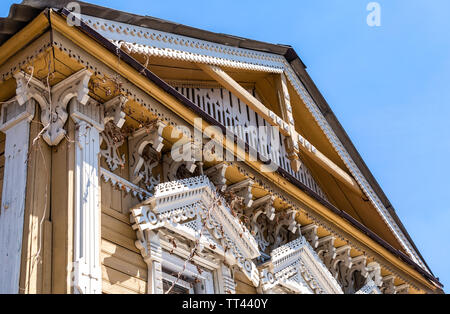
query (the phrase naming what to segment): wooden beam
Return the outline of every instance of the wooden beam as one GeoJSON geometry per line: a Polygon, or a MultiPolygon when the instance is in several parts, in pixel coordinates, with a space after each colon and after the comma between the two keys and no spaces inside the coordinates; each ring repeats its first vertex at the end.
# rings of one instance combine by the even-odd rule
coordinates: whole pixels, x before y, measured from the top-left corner
{"type": "MultiPolygon", "coordinates": [[[[224,71],[219,67],[213,65],[203,64],[198,63],[197,66],[212,77],[215,80],[225,88],[235,95],[238,98],[249,106],[253,110],[260,115],[273,126],[279,126],[277,121],[274,118],[274,114],[257,99],[232,78],[224,71]]],[[[280,126],[280,132],[282,129],[280,126]]]]}
{"type": "Polygon", "coordinates": [[[298,147],[305,155],[309,157],[326,170],[334,177],[344,184],[357,194],[361,196],[365,196],[354,178],[338,166],[332,161],[312,145],[304,138],[301,135],[297,134],[299,139],[299,143],[298,147]]]}
{"type": "Polygon", "coordinates": [[[288,137],[286,143],[289,156],[294,171],[298,171],[301,165],[298,157],[299,149],[326,170],[337,179],[349,187],[353,191],[363,197],[363,193],[359,187],[358,183],[346,172],[339,167],[307,141],[307,140],[297,133],[293,124],[293,119],[289,119],[290,98],[286,80],[284,75],[280,76],[279,82],[281,100],[285,109],[282,108],[289,120],[289,124],[290,128],[288,132],[283,132],[283,128],[273,117],[270,110],[266,107],[219,67],[213,65],[201,64],[196,65],[209,75],[225,88],[231,92],[242,101],[268,121],[271,125],[278,126],[281,132],[288,137]]]}

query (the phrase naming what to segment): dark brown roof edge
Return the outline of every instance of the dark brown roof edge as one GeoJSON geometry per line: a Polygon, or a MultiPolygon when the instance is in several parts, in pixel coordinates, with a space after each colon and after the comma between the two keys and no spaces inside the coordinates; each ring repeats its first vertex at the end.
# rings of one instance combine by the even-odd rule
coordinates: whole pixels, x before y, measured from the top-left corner
{"type": "MultiPolygon", "coordinates": [[[[189,108],[199,115],[209,123],[219,127],[224,131],[224,127],[218,122],[180,93],[145,67],[124,51],[117,48],[114,44],[91,28],[86,24],[82,22],[77,27],[89,36],[94,39],[111,52],[119,56],[121,60],[125,61],[137,71],[189,108]]],[[[380,245],[406,263],[411,266],[423,276],[440,287],[444,287],[436,278],[428,273],[413,261],[412,259],[402,252],[394,248],[388,243],[352,217],[343,211],[337,208],[327,201],[321,198],[321,197],[283,169],[279,168],[277,172],[286,179],[333,212],[339,215],[380,245]]],[[[70,12],[65,9],[62,9],[57,12],[67,18],[70,12]]],[[[246,143],[246,150],[250,149],[246,143]]]]}

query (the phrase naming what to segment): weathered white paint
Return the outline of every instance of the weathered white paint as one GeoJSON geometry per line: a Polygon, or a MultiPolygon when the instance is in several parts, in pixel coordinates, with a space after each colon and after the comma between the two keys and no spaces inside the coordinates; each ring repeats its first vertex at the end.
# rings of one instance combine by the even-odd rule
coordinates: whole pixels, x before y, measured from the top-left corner
{"type": "Polygon", "coordinates": [[[298,293],[305,294],[343,294],[342,290],[338,283],[304,237],[300,236],[299,238],[277,248],[271,252],[271,261],[261,267],[261,278],[262,288],[265,293],[270,292],[277,286],[283,286],[298,293]]]}
{"type": "Polygon", "coordinates": [[[100,243],[100,209],[99,186],[99,164],[100,142],[100,132],[86,121],[78,120],[76,134],[77,142],[75,150],[75,210],[74,233],[74,293],[102,293],[100,259],[99,251],[100,243]]]}
{"type": "Polygon", "coordinates": [[[21,106],[15,101],[3,105],[1,112],[0,130],[6,134],[5,153],[4,180],[0,213],[0,294],[14,294],[19,293],[19,286],[23,230],[27,174],[27,161],[29,144],[30,122],[34,115],[34,101],[30,101],[25,105],[21,106]]]}
{"type": "Polygon", "coordinates": [[[100,239],[101,235],[100,224],[100,167],[99,163],[100,153],[100,134],[104,129],[104,108],[92,99],[88,99],[85,105],[75,97],[70,100],[70,115],[76,125],[75,162],[74,227],[74,254],[73,281],[74,293],[93,294],[102,294],[102,282],[100,260],[100,239]]]}

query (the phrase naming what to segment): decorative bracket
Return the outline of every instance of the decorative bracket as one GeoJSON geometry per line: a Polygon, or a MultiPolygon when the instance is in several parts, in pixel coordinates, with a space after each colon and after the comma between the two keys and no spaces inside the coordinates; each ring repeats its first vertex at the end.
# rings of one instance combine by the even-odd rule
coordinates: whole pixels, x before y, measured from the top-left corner
{"type": "Polygon", "coordinates": [[[275,217],[275,208],[273,207],[273,203],[275,199],[274,195],[269,194],[261,198],[257,199],[253,201],[252,208],[257,211],[260,210],[265,214],[270,221],[273,221],[275,217]]]}
{"type": "Polygon", "coordinates": [[[119,95],[104,104],[105,110],[105,115],[104,122],[105,126],[110,120],[117,128],[121,129],[123,125],[125,122],[125,117],[126,115],[124,111],[123,113],[123,109],[128,100],[128,98],[122,95],[119,95]]]}
{"type": "Polygon", "coordinates": [[[395,278],[393,275],[388,275],[382,278],[383,283],[381,289],[382,293],[385,294],[395,294],[396,292],[395,286],[394,282],[395,278]]]}
{"type": "Polygon", "coordinates": [[[254,183],[251,179],[246,179],[242,181],[229,186],[226,190],[232,192],[237,196],[243,198],[243,202],[246,207],[248,208],[252,206],[253,202],[252,197],[253,199],[253,196],[251,190],[254,183]]]}
{"type": "Polygon", "coordinates": [[[376,285],[377,287],[381,287],[383,283],[382,277],[381,274],[381,267],[378,263],[374,262],[372,262],[366,265],[368,274],[367,281],[373,281],[376,285]]]}
{"type": "Polygon", "coordinates": [[[160,178],[154,178],[152,172],[155,167],[159,164],[160,157],[159,154],[163,147],[163,139],[162,135],[165,125],[158,121],[149,132],[147,129],[142,129],[136,132],[129,140],[129,147],[133,147],[133,151],[130,150],[130,176],[132,184],[139,184],[142,180],[147,189],[151,190],[160,182],[160,178]],[[150,145],[153,149],[147,154],[145,154],[145,148],[150,145]]]}
{"type": "Polygon", "coordinates": [[[205,175],[207,175],[211,181],[217,188],[220,192],[224,192],[226,190],[227,186],[226,184],[227,180],[225,176],[226,172],[227,169],[229,165],[223,162],[211,167],[205,171],[205,175]]]}
{"type": "Polygon", "coordinates": [[[15,76],[17,83],[16,93],[19,104],[22,105],[32,97],[40,104],[41,110],[41,121],[44,126],[44,131],[41,137],[51,146],[57,146],[66,134],[64,127],[68,117],[67,108],[69,102],[74,98],[82,105],[86,105],[89,99],[88,93],[89,93],[88,83],[92,74],[86,68],[69,77],[52,87],[47,87],[36,79],[23,72],[19,72],[15,76]]]}
{"type": "Polygon", "coordinates": [[[308,224],[310,225],[302,226],[301,228],[301,232],[302,234],[307,240],[314,249],[315,249],[318,247],[319,243],[319,239],[317,233],[318,226],[314,224],[308,224]]]}
{"type": "MultiPolygon", "coordinates": [[[[189,240],[194,241],[200,245],[200,251],[207,249],[224,259],[230,266],[237,265],[247,277],[255,286],[259,286],[259,276],[256,266],[252,260],[260,255],[256,241],[238,219],[234,217],[224,199],[217,195],[215,188],[206,176],[200,176],[187,179],[159,184],[156,188],[154,196],[135,208],[131,210],[131,220],[134,224],[133,228],[137,231],[139,240],[144,238],[143,234],[150,231],[155,232],[162,228],[167,229],[189,240]],[[203,223],[209,235],[201,234],[203,223]]],[[[148,247],[148,245],[136,243],[142,247],[148,247]]]]}

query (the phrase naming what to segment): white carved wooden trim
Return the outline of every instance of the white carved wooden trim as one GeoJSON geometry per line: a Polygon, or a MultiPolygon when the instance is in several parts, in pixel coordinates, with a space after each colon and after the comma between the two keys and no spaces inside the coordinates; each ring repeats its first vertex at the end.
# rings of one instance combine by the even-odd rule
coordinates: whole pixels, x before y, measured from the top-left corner
{"type": "Polygon", "coordinates": [[[211,183],[206,176],[202,176],[160,184],[156,187],[154,196],[135,208],[131,210],[131,219],[134,224],[133,228],[137,231],[139,238],[144,238],[143,234],[149,230],[167,229],[192,241],[198,241],[202,248],[223,257],[230,266],[237,265],[241,270],[256,287],[259,283],[259,277],[257,269],[252,260],[260,255],[256,241],[238,219],[233,216],[224,199],[216,194],[216,189],[211,183]],[[207,234],[202,234],[203,224],[207,229],[207,234]]]}
{"type": "Polygon", "coordinates": [[[110,170],[113,171],[117,170],[120,167],[124,167],[126,162],[125,158],[125,154],[120,155],[119,148],[123,145],[125,141],[125,137],[120,133],[120,129],[116,125],[109,121],[105,125],[105,130],[101,134],[101,146],[106,146],[105,149],[100,150],[101,155],[105,160],[110,170]]]}
{"type": "Polygon", "coordinates": [[[68,104],[73,98],[77,99],[78,103],[85,105],[89,99],[88,93],[89,93],[88,85],[91,74],[88,70],[84,69],[67,78],[61,82],[52,87],[46,86],[36,79],[23,72],[19,72],[15,76],[17,83],[17,99],[22,106],[29,99],[33,98],[41,105],[41,121],[44,126],[45,131],[43,132],[42,137],[50,146],[56,146],[65,137],[66,133],[64,126],[68,117],[67,108],[68,104]]]}
{"type": "MultiPolygon", "coordinates": [[[[265,196],[257,199],[253,201],[252,206],[253,210],[257,211],[261,210],[261,212],[265,214],[270,221],[273,221],[275,217],[275,209],[273,206],[274,200],[275,202],[275,197],[271,194],[269,194],[265,196]]],[[[254,218],[257,219],[257,217],[254,218]]]]}
{"type": "Polygon", "coordinates": [[[367,279],[369,281],[373,281],[377,287],[381,287],[383,283],[381,273],[381,267],[378,263],[374,262],[370,262],[372,263],[367,264],[367,270],[368,274],[367,279]]]}
{"type": "Polygon", "coordinates": [[[227,180],[225,176],[226,172],[227,169],[229,165],[223,162],[211,167],[205,171],[205,173],[211,181],[217,188],[219,191],[223,192],[225,191],[227,187],[226,182],[227,184],[227,180]]]}
{"type": "Polygon", "coordinates": [[[152,194],[145,190],[139,187],[119,176],[101,167],[100,171],[102,179],[107,183],[110,183],[114,187],[120,190],[131,194],[136,197],[141,201],[145,200],[152,196],[152,194]]]}
{"type": "Polygon", "coordinates": [[[91,99],[83,100],[85,105],[81,104],[78,98],[71,97],[70,102],[70,114],[76,125],[75,140],[75,165],[74,220],[74,244],[73,281],[74,293],[91,294],[102,294],[102,282],[100,258],[100,240],[101,236],[100,227],[100,168],[99,164],[100,148],[100,134],[103,130],[103,106],[91,99]]]}
{"type": "Polygon", "coordinates": [[[233,192],[235,196],[242,197],[244,205],[247,207],[251,207],[253,203],[252,187],[254,183],[251,179],[246,179],[244,180],[239,182],[228,186],[227,191],[233,192]]]}
{"type": "Polygon", "coordinates": [[[335,258],[331,261],[331,263],[327,265],[335,278],[337,278],[340,276],[344,276],[352,266],[352,259],[350,255],[350,252],[351,248],[349,245],[345,245],[336,249],[336,254],[335,258]]]}
{"type": "Polygon", "coordinates": [[[396,292],[394,281],[395,281],[395,277],[392,275],[388,275],[384,277],[383,276],[382,282],[383,280],[383,283],[380,290],[381,290],[383,294],[395,294],[396,292]]]}
{"type": "Polygon", "coordinates": [[[210,63],[220,66],[232,66],[236,68],[277,73],[281,73],[284,67],[280,62],[284,58],[278,55],[223,45],[183,36],[127,24],[85,15],[82,15],[81,19],[101,34],[115,43],[123,42],[123,48],[127,48],[134,51],[150,55],[163,56],[169,58],[195,62],[210,63]]]}
{"type": "Polygon", "coordinates": [[[232,272],[229,267],[225,266],[223,263],[218,271],[219,287],[219,293],[222,294],[235,294],[236,292],[236,285],[232,272]]]}
{"type": "Polygon", "coordinates": [[[315,249],[318,247],[319,243],[319,238],[317,234],[317,232],[318,226],[315,224],[308,224],[310,225],[302,226],[301,229],[301,233],[314,249],[315,249]]]}
{"type": "Polygon", "coordinates": [[[334,245],[335,240],[335,236],[329,235],[319,239],[319,244],[316,250],[317,253],[321,258],[327,266],[331,265],[333,260],[336,258],[336,249],[334,245]]]}
{"type": "Polygon", "coordinates": [[[125,117],[126,115],[124,111],[123,113],[123,109],[125,105],[128,100],[128,98],[122,95],[119,95],[104,104],[105,112],[104,124],[106,125],[107,123],[111,121],[117,128],[121,129],[125,122],[125,117]]]}
{"type": "Polygon", "coordinates": [[[408,294],[409,292],[409,288],[411,287],[407,284],[401,284],[403,285],[396,286],[396,294],[408,294]]]}
{"type": "Polygon", "coordinates": [[[270,159],[275,164],[288,172],[322,197],[327,200],[325,195],[309,171],[303,163],[300,166],[299,171],[294,171],[291,166],[291,161],[286,146],[286,138],[283,134],[275,132],[268,122],[264,119],[246,104],[241,102],[237,97],[228,91],[222,88],[188,88],[175,86],[175,88],[205,112],[227,128],[227,130],[237,136],[242,143],[247,143],[251,149],[250,153],[254,159],[257,152],[266,160],[270,159]]]}
{"type": "Polygon", "coordinates": [[[2,199],[0,211],[0,237],[1,241],[0,248],[0,294],[15,294],[19,293],[19,285],[21,262],[22,243],[24,219],[26,187],[27,179],[27,162],[29,146],[30,127],[30,123],[34,116],[35,101],[28,101],[20,106],[19,102],[12,99],[11,101],[4,104],[1,109],[0,130],[6,134],[5,150],[4,181],[2,192],[2,199]]]}
{"type": "Polygon", "coordinates": [[[370,280],[367,284],[355,293],[356,294],[381,294],[381,292],[378,287],[374,282],[370,280]]]}
{"type": "MultiPolygon", "coordinates": [[[[194,173],[199,171],[196,160],[175,160],[171,153],[164,155],[163,160],[163,180],[166,182],[175,181],[181,179],[186,179],[186,176],[194,176],[194,173]]],[[[181,148],[182,152],[186,147],[186,145],[192,145],[188,143],[181,148]]],[[[190,159],[190,153],[188,153],[190,159]]]]}
{"type": "Polygon", "coordinates": [[[158,234],[147,228],[144,232],[137,232],[138,240],[136,240],[136,245],[140,250],[143,257],[148,266],[147,294],[163,294],[162,269],[162,250],[158,234]]]}
{"type": "Polygon", "coordinates": [[[162,133],[166,125],[158,121],[157,121],[150,130],[144,129],[139,130],[128,139],[129,145],[130,181],[134,184],[141,184],[150,192],[155,186],[161,182],[159,175],[156,177],[153,176],[153,169],[160,164],[160,157],[159,155],[164,145],[163,140],[162,133]],[[144,152],[149,145],[153,150],[144,155],[144,152]]]}
{"type": "Polygon", "coordinates": [[[342,294],[342,290],[336,280],[330,273],[304,237],[300,237],[292,241],[277,248],[271,252],[271,260],[262,266],[261,273],[261,279],[262,289],[265,293],[271,290],[277,285],[281,285],[297,293],[306,294],[312,293],[319,294],[342,294]]]}

